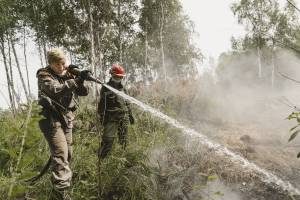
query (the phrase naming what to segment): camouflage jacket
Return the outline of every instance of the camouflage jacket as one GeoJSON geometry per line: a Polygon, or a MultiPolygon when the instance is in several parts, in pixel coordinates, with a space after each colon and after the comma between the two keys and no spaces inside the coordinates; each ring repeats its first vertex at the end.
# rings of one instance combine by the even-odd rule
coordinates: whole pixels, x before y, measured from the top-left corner
{"type": "Polygon", "coordinates": [[[56,119],[64,125],[72,129],[72,121],[74,118],[73,112],[76,110],[76,101],[75,99],[79,96],[84,96],[88,95],[88,87],[84,86],[83,81],[77,81],[80,79],[67,72],[65,76],[61,77],[55,74],[51,68],[48,65],[46,68],[42,68],[37,71],[38,85],[38,92],[39,104],[43,107],[42,114],[47,118],[51,117],[56,119]]]}
{"type": "MultiPolygon", "coordinates": [[[[100,120],[104,123],[108,121],[117,121],[125,117],[125,116],[132,115],[132,113],[130,103],[121,97],[117,95],[105,87],[103,86],[101,89],[100,96],[100,100],[98,106],[98,112],[100,116],[100,120]]],[[[127,92],[124,87],[121,83],[115,83],[111,80],[106,84],[108,85],[123,92],[127,94],[127,92]]]]}

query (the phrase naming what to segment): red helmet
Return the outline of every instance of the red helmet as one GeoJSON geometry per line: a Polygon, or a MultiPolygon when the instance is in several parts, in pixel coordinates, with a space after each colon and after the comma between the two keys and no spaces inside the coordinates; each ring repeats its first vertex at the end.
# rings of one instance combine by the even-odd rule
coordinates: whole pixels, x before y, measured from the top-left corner
{"type": "Polygon", "coordinates": [[[113,76],[124,77],[125,75],[125,71],[123,67],[121,65],[117,64],[113,64],[110,70],[110,74],[115,75],[113,76]]]}

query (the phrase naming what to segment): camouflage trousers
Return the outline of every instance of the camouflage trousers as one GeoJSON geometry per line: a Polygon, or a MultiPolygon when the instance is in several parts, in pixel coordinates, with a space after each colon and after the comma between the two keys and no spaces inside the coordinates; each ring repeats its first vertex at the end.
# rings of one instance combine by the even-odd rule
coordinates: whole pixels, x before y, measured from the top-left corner
{"type": "Polygon", "coordinates": [[[48,143],[51,153],[51,180],[54,188],[58,190],[64,190],[70,187],[71,180],[72,176],[72,172],[69,165],[72,157],[72,128],[62,127],[61,123],[57,120],[49,119],[42,119],[39,123],[41,129],[48,143]]]}
{"type": "Polygon", "coordinates": [[[100,145],[98,156],[103,159],[104,158],[106,157],[111,150],[115,139],[116,137],[116,135],[118,135],[118,139],[120,146],[121,144],[125,150],[127,143],[127,136],[129,121],[128,116],[125,117],[117,121],[108,121],[104,123],[104,128],[102,138],[101,147],[100,145]]]}

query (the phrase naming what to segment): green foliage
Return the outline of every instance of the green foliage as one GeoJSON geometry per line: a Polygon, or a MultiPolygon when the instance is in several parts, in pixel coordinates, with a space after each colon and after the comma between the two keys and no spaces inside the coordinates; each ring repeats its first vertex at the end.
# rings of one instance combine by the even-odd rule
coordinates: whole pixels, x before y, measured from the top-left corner
{"type": "MultiPolygon", "coordinates": [[[[192,38],[194,32],[193,28],[193,24],[187,16],[183,14],[181,2],[177,0],[166,0],[162,1],[144,0],[142,2],[141,15],[139,21],[142,31],[140,35],[144,42],[147,38],[147,43],[152,49],[158,50],[161,48],[160,33],[159,29],[163,29],[163,33],[162,33],[166,59],[167,67],[170,68],[169,73],[175,72],[169,77],[186,75],[189,73],[193,74],[195,69],[195,61],[201,60],[202,56],[200,52],[188,38],[192,38]]],[[[162,64],[157,60],[152,63],[150,59],[150,65],[156,67],[162,64]]],[[[149,57],[154,57],[155,52],[149,51],[149,57]]]]}
{"type": "MultiPolygon", "coordinates": [[[[72,195],[75,199],[98,199],[99,196],[104,199],[110,198],[119,199],[157,199],[157,188],[155,178],[158,170],[149,165],[147,152],[152,148],[154,144],[163,142],[165,137],[158,121],[153,119],[147,114],[140,113],[137,117],[137,124],[131,127],[129,131],[129,146],[125,152],[116,142],[113,151],[109,158],[104,160],[99,165],[97,155],[99,143],[99,135],[97,135],[102,133],[96,130],[97,119],[95,113],[95,107],[83,106],[79,109],[74,134],[74,156],[72,164],[72,168],[74,172],[73,180],[72,195]],[[152,129],[147,129],[147,127],[152,127],[152,129]]],[[[0,181],[0,199],[7,199],[8,189],[12,183],[14,176],[16,176],[13,189],[12,198],[17,197],[25,197],[36,199],[46,199],[49,195],[51,191],[51,184],[49,180],[49,175],[45,177],[36,184],[31,186],[22,181],[34,176],[42,167],[48,158],[49,154],[46,143],[38,127],[38,122],[40,119],[38,106],[34,105],[31,118],[28,127],[26,141],[22,159],[17,172],[13,175],[13,171],[17,161],[23,132],[22,128],[27,111],[27,107],[19,111],[15,119],[10,115],[1,115],[0,138],[0,181]]]]}
{"type": "MultiPolygon", "coordinates": [[[[295,139],[298,135],[300,131],[299,127],[300,125],[300,112],[293,112],[286,118],[289,120],[295,120],[297,124],[298,125],[296,125],[289,130],[290,134],[291,134],[289,140],[288,138],[288,142],[290,142],[295,139]]],[[[297,155],[297,158],[300,158],[300,151],[297,155]]]]}
{"type": "MultiPolygon", "coordinates": [[[[179,146],[176,141],[183,137],[179,130],[170,127],[146,113],[135,110],[136,124],[131,126],[130,125],[128,138],[129,144],[125,152],[116,140],[110,156],[99,163],[97,155],[102,130],[95,113],[96,108],[89,102],[82,101],[78,110],[75,122],[74,137],[74,146],[73,160],[71,164],[73,172],[73,176],[71,192],[73,199],[107,199],[142,200],[140,199],[151,200],[172,199],[172,188],[165,187],[165,183],[162,175],[163,161],[153,160],[153,151],[162,147],[167,148],[171,152],[169,159],[172,159],[172,154],[180,155],[184,152],[183,148],[179,146]]],[[[35,104],[33,107],[32,116],[28,125],[28,134],[26,138],[25,147],[19,168],[16,173],[13,173],[17,160],[23,133],[22,125],[26,116],[28,108],[25,106],[20,109],[16,118],[7,113],[1,115],[0,120],[3,126],[0,126],[0,145],[1,149],[0,154],[0,199],[7,199],[8,190],[11,184],[14,184],[12,194],[12,198],[16,197],[32,199],[47,199],[51,192],[50,174],[48,173],[34,185],[28,185],[25,180],[37,174],[46,162],[49,156],[49,151],[45,140],[38,127],[39,115],[39,107],[35,104]]],[[[170,180],[179,176],[181,181],[185,176],[185,172],[181,172],[177,169],[170,168],[170,180]]],[[[158,97],[149,98],[145,96],[155,107],[162,104],[158,97]]],[[[163,108],[166,112],[170,112],[171,108],[167,100],[163,108]]],[[[187,161],[183,161],[181,165],[185,166],[191,159],[187,157],[187,161]]],[[[211,175],[211,181],[215,178],[211,175]]],[[[173,101],[172,106],[176,106],[173,101]]],[[[172,185],[172,181],[168,183],[172,185]]],[[[205,185],[201,188],[205,189],[205,185]]]]}
{"type": "Polygon", "coordinates": [[[212,176],[208,176],[207,180],[208,178],[208,181],[213,181],[219,178],[218,177],[217,175],[210,175],[212,176]]]}
{"type": "Polygon", "coordinates": [[[12,198],[23,194],[31,186],[24,185],[23,181],[35,174],[42,165],[44,161],[43,153],[47,155],[47,147],[44,142],[42,134],[40,131],[37,123],[41,118],[39,114],[41,108],[34,103],[30,119],[27,126],[24,124],[26,116],[28,112],[28,107],[25,105],[21,107],[18,113],[15,117],[8,113],[0,116],[1,120],[0,133],[1,142],[0,140],[0,173],[1,177],[0,190],[0,199],[6,199],[8,194],[8,188],[14,183],[12,198]],[[24,131],[27,131],[27,137],[25,138],[25,142],[21,160],[17,169],[15,169],[20,151],[21,143],[24,131]],[[28,130],[24,130],[26,126],[28,130]]]}
{"type": "Polygon", "coordinates": [[[268,41],[273,39],[277,35],[276,31],[281,29],[283,26],[283,24],[278,22],[281,17],[282,13],[280,13],[279,9],[279,5],[277,1],[259,0],[241,0],[233,4],[231,8],[235,16],[237,16],[239,23],[245,25],[247,30],[247,33],[244,39],[241,40],[243,49],[249,49],[258,47],[261,48],[267,46],[268,41]],[[280,25],[282,26],[279,29],[278,26],[280,25]]]}
{"type": "MultiPolygon", "coordinates": [[[[177,76],[187,75],[186,71],[193,75],[196,62],[202,58],[200,52],[191,41],[192,36],[194,32],[193,28],[193,24],[187,16],[183,14],[181,3],[177,0],[151,1],[124,0],[120,1],[103,0],[101,1],[95,0],[83,1],[79,0],[67,1],[53,0],[49,1],[41,0],[36,1],[30,0],[25,2],[20,0],[13,1],[9,0],[2,0],[0,3],[2,11],[0,15],[0,25],[4,32],[10,29],[17,33],[23,34],[23,28],[26,27],[32,31],[37,44],[45,52],[39,52],[44,55],[48,46],[62,46],[72,53],[79,62],[86,65],[92,60],[92,45],[96,56],[96,64],[101,66],[101,72],[113,62],[122,62],[126,69],[131,75],[140,72],[146,73],[148,69],[157,70],[161,64],[160,61],[160,44],[159,29],[163,25],[163,40],[167,66],[171,67],[177,76]],[[90,43],[92,35],[94,39],[94,43],[90,43]],[[161,9],[163,6],[163,13],[161,9]]],[[[132,77],[130,81],[136,81],[132,77]]]]}
{"type": "Polygon", "coordinates": [[[279,47],[283,47],[295,50],[299,40],[298,34],[299,32],[299,24],[297,24],[297,12],[294,7],[287,2],[285,8],[280,10],[278,1],[258,0],[241,0],[232,4],[232,8],[231,6],[232,11],[237,18],[239,23],[245,25],[247,31],[245,37],[238,39],[232,39],[232,45],[233,49],[238,51],[245,50],[254,49],[258,47],[261,49],[266,47],[271,48],[275,46],[279,47]]]}
{"type": "Polygon", "coordinates": [[[16,27],[19,17],[16,11],[15,5],[16,6],[15,2],[11,0],[0,0],[0,14],[1,12],[0,19],[0,35],[2,38],[4,34],[9,30],[16,27]]]}

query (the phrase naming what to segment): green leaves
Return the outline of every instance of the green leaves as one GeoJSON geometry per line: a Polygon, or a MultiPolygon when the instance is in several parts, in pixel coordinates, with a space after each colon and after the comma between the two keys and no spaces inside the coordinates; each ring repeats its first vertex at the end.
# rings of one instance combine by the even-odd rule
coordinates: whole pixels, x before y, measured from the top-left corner
{"type": "Polygon", "coordinates": [[[296,130],[298,131],[293,132],[288,141],[289,142],[293,140],[298,134],[300,131],[300,130],[296,130]]]}
{"type": "Polygon", "coordinates": [[[207,180],[210,181],[214,181],[218,179],[218,176],[216,175],[211,175],[207,177],[207,180]]]}
{"type": "Polygon", "coordinates": [[[298,112],[293,112],[286,118],[289,120],[295,120],[297,121],[297,125],[296,125],[289,130],[289,131],[291,134],[291,135],[288,141],[289,142],[296,138],[297,135],[299,134],[300,130],[296,130],[300,125],[300,119],[299,115],[300,113],[298,112]]]}
{"type": "Polygon", "coordinates": [[[143,0],[142,2],[141,13],[139,23],[142,30],[140,35],[141,39],[149,45],[147,53],[150,54],[145,56],[149,57],[149,65],[157,68],[163,64],[157,59],[150,59],[151,57],[155,58],[160,56],[157,52],[163,44],[164,48],[164,52],[165,56],[172,60],[172,64],[167,68],[177,72],[173,75],[185,76],[192,75],[195,69],[195,65],[194,61],[201,61],[202,57],[200,50],[195,47],[191,39],[194,32],[192,23],[188,16],[184,15],[180,1],[176,0],[155,1],[151,0],[143,0]],[[164,37],[161,42],[160,33],[164,37]]]}
{"type": "Polygon", "coordinates": [[[17,197],[23,197],[25,195],[26,187],[22,185],[17,185],[14,189],[12,193],[11,198],[13,199],[17,198],[18,199],[17,197]]]}
{"type": "Polygon", "coordinates": [[[2,122],[3,126],[0,126],[0,178],[8,182],[6,190],[4,193],[0,192],[0,198],[4,195],[8,195],[8,187],[13,184],[14,186],[10,194],[12,198],[17,197],[22,197],[28,189],[28,186],[23,184],[21,180],[31,177],[39,169],[35,169],[43,163],[43,156],[49,154],[44,154],[45,149],[46,151],[46,146],[40,146],[38,145],[41,138],[43,137],[38,127],[38,120],[42,118],[39,116],[40,108],[37,104],[33,104],[33,108],[31,111],[31,118],[27,121],[26,118],[28,114],[29,106],[23,106],[16,115],[15,117],[9,114],[0,115],[0,119],[3,123],[2,122]],[[20,153],[21,142],[24,136],[24,130],[28,133],[26,138],[24,148],[21,154],[20,153]],[[15,168],[19,160],[18,168],[15,168]],[[28,121],[27,125],[24,124],[26,119],[27,123],[28,121]]]}
{"type": "MultiPolygon", "coordinates": [[[[240,40],[241,49],[245,50],[254,49],[257,47],[263,48],[264,47],[272,47],[273,44],[280,46],[279,42],[288,45],[296,41],[295,33],[299,30],[299,24],[297,27],[297,20],[295,17],[295,9],[292,9],[288,6],[283,9],[280,9],[278,1],[258,0],[240,0],[232,5],[231,9],[234,14],[238,19],[239,23],[244,25],[247,30],[246,36],[240,40]]],[[[236,47],[238,45],[232,44],[236,47]]]]}
{"type": "MultiPolygon", "coordinates": [[[[296,130],[300,125],[300,116],[299,118],[300,112],[293,112],[286,118],[289,120],[296,120],[297,124],[298,125],[293,126],[289,131],[291,134],[289,140],[288,138],[288,142],[290,142],[295,139],[298,135],[300,131],[300,129],[296,130]]],[[[297,158],[300,158],[300,151],[297,155],[297,158]]]]}

